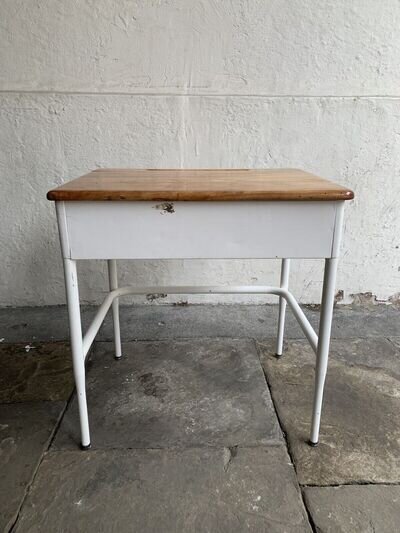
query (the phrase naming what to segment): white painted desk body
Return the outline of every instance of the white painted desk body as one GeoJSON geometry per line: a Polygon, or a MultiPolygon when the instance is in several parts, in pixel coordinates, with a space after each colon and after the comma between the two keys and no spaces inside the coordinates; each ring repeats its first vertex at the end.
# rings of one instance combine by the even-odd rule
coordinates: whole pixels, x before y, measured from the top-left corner
{"type": "Polygon", "coordinates": [[[318,441],[323,392],[328,360],[336,276],[345,201],[353,198],[353,192],[341,186],[300,170],[155,170],[99,169],[50,191],[46,197],[55,202],[64,267],[74,373],[79,409],[82,449],[90,448],[90,438],[85,381],[85,359],[108,310],[112,307],[115,342],[115,358],[121,358],[121,347],[118,300],[123,295],[157,293],[181,294],[234,293],[273,294],[279,297],[279,314],[276,353],[280,357],[282,351],[286,302],[290,306],[316,356],[315,385],[309,444],[316,445],[318,441]],[[116,260],[121,259],[215,259],[282,258],[280,286],[245,286],[223,287],[204,286],[158,287],[118,287],[116,260]],[[288,290],[290,258],[325,258],[325,266],[318,337],[293,295],[288,290]],[[110,290],[84,336],[82,334],[76,261],[82,259],[108,259],[110,290]]]}

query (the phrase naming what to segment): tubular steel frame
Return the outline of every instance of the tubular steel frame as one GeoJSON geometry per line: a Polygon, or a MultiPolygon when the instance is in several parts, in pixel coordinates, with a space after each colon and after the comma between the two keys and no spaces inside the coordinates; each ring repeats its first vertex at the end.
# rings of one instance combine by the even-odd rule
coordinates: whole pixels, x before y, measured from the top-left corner
{"type": "Polygon", "coordinates": [[[129,286],[118,288],[116,260],[108,260],[110,290],[83,336],[82,335],[76,265],[76,260],[64,259],[67,299],[69,315],[74,374],[77,392],[82,440],[81,446],[84,450],[90,447],[90,438],[85,385],[85,360],[98,331],[110,308],[112,308],[114,330],[115,358],[120,359],[122,355],[119,316],[119,298],[128,295],[144,295],[153,293],[176,294],[272,294],[279,297],[279,317],[276,353],[279,357],[282,353],[286,304],[288,304],[317,357],[314,398],[310,440],[310,445],[316,445],[318,441],[324,383],[327,370],[337,259],[325,259],[325,271],[319,333],[319,337],[314,330],[294,296],[288,289],[289,259],[282,259],[281,286],[234,286],[230,287],[206,286],[147,286],[139,287],[129,286]]]}

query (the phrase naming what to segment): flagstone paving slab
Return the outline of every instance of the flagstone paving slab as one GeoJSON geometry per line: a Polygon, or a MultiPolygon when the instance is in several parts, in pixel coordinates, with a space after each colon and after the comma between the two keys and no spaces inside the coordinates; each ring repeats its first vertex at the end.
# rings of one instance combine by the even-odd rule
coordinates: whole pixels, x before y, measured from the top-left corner
{"type": "MultiPolygon", "coordinates": [[[[203,340],[123,343],[123,358],[117,362],[113,357],[114,348],[112,343],[97,343],[91,362],[87,380],[88,400],[92,445],[99,448],[130,447],[167,448],[177,446],[224,446],[270,444],[282,443],[282,436],[254,342],[249,340],[211,339],[203,340]]],[[[74,397],[63,420],[55,442],[55,448],[76,448],[79,442],[77,402],[74,397]]]]}
{"type": "Polygon", "coordinates": [[[308,508],[318,532],[325,533],[393,533],[399,531],[400,519],[400,486],[392,485],[363,485],[365,486],[314,487],[306,488],[304,492],[308,508]]]}
{"type": "Polygon", "coordinates": [[[36,343],[0,344],[0,359],[1,363],[0,382],[0,403],[6,403],[47,400],[56,401],[67,400],[71,395],[74,388],[71,358],[69,346],[65,343],[36,343]]]}
{"type": "Polygon", "coordinates": [[[400,483],[400,354],[396,353],[393,343],[385,339],[366,339],[333,340],[325,390],[319,446],[312,449],[307,443],[309,435],[314,377],[315,356],[308,344],[302,341],[287,341],[284,355],[279,360],[274,357],[274,346],[272,342],[259,344],[261,360],[267,375],[275,405],[289,444],[300,484],[307,485],[328,485],[348,483],[400,483]]]}
{"type": "Polygon", "coordinates": [[[284,446],[262,448],[209,448],[178,450],[108,450],[81,452],[77,451],[52,452],[45,457],[19,518],[15,533],[61,531],[71,533],[108,531],[152,533],[202,533],[206,532],[221,533],[265,532],[272,533],[311,533],[292,465],[284,446]]]}
{"type": "Polygon", "coordinates": [[[7,531],[15,520],[19,509],[26,492],[44,452],[47,448],[60,416],[65,406],[65,402],[26,402],[28,403],[4,404],[0,405],[0,531],[7,531]]]}

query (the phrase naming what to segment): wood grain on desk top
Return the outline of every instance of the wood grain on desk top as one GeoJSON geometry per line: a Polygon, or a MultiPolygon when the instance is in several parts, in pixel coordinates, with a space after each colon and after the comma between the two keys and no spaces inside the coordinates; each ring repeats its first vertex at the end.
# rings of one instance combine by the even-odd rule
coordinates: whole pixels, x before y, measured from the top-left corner
{"type": "Polygon", "coordinates": [[[156,170],[112,169],[98,169],[48,192],[47,196],[48,200],[65,201],[92,201],[123,200],[138,201],[142,200],[155,201],[230,201],[251,200],[286,201],[290,200],[317,201],[349,200],[354,197],[353,192],[347,188],[309,173],[295,169],[271,169],[263,170],[241,169],[201,169],[197,170],[181,169],[156,170]]]}

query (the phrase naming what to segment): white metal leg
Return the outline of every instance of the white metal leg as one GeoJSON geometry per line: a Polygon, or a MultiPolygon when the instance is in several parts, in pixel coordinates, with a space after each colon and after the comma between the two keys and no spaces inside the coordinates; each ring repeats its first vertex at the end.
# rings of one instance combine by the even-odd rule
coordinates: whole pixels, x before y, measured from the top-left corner
{"type": "Polygon", "coordinates": [[[314,446],[318,444],[320,422],[323,396],[324,386],[328,363],[331,329],[334,301],[336,277],[338,258],[325,259],[325,267],[323,287],[318,341],[316,367],[315,374],[315,383],[313,409],[311,427],[310,444],[314,446]]]}
{"type": "MultiPolygon", "coordinates": [[[[283,349],[284,327],[285,325],[286,299],[280,296],[279,301],[279,310],[278,327],[278,331],[276,347],[276,355],[281,357],[283,349]]],[[[290,263],[290,259],[282,259],[281,268],[280,288],[288,289],[289,281],[290,263]]]]}
{"type": "MultiPolygon", "coordinates": [[[[112,304],[112,308],[114,331],[115,355],[115,359],[120,359],[122,355],[121,344],[120,328],[119,313],[119,299],[115,298],[112,304]]],[[[116,260],[108,260],[108,265],[109,283],[110,291],[117,289],[118,287],[117,267],[116,260]]]]}
{"type": "Polygon", "coordinates": [[[70,331],[71,346],[75,383],[78,402],[80,420],[81,438],[81,446],[84,450],[90,447],[90,438],[87,406],[85,380],[85,360],[83,350],[81,321],[79,297],[76,262],[70,259],[64,258],[65,283],[68,308],[70,331]]]}

